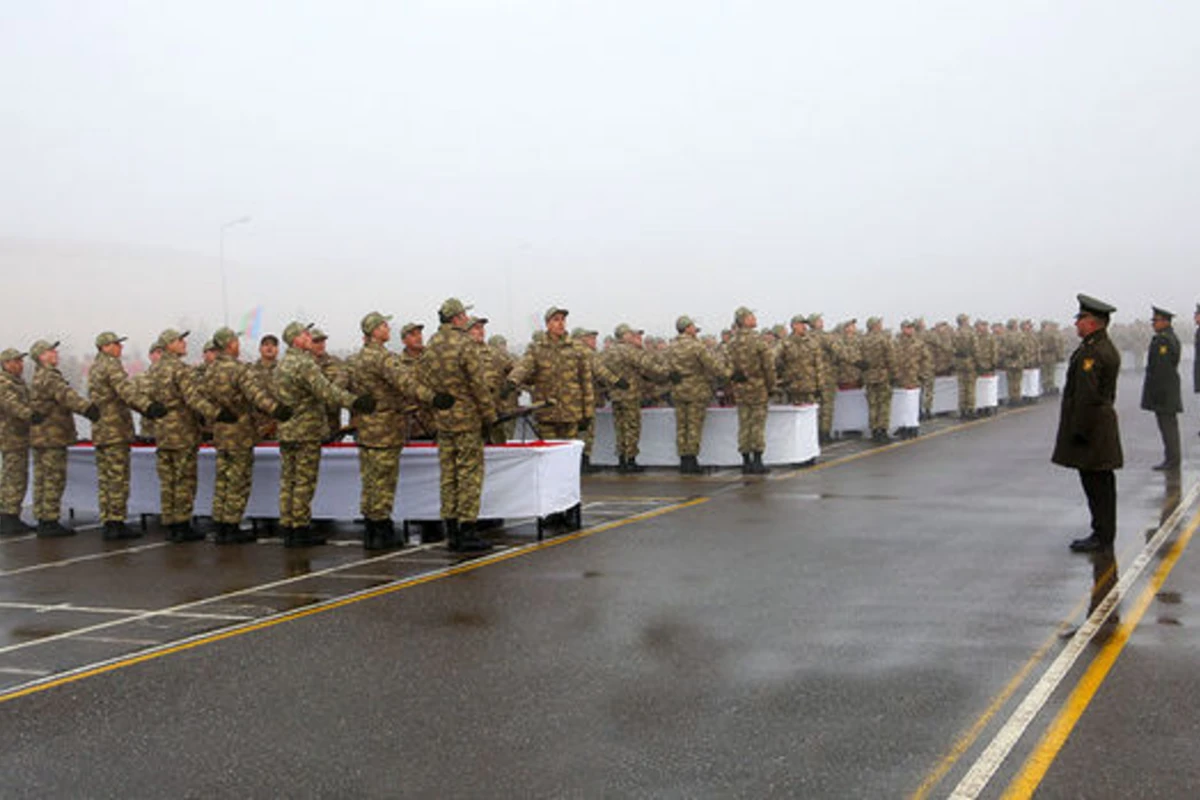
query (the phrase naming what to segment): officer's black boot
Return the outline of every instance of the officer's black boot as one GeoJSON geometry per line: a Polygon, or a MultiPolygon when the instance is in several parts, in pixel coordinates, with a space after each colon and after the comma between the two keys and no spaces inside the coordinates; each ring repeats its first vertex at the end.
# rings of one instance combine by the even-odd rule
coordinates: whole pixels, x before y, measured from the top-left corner
{"type": "Polygon", "coordinates": [[[282,537],[285,548],[296,548],[306,546],[307,542],[305,537],[302,536],[301,529],[291,526],[280,524],[276,526],[278,532],[282,537]]]}
{"type": "Polygon", "coordinates": [[[492,544],[478,537],[473,520],[460,523],[457,544],[451,544],[450,550],[457,552],[485,552],[492,549],[492,544]]]}
{"type": "Polygon", "coordinates": [[[176,542],[182,542],[199,541],[205,539],[205,534],[199,531],[192,526],[190,522],[175,523],[171,525],[171,541],[176,542]]]}
{"type": "Polygon", "coordinates": [[[679,470],[680,474],[691,474],[690,469],[689,456],[680,456],[680,465],[679,470]]]}
{"type": "Polygon", "coordinates": [[[753,474],[753,462],[751,453],[747,452],[743,452],[742,455],[743,460],[742,469],[742,474],[753,474]]]}

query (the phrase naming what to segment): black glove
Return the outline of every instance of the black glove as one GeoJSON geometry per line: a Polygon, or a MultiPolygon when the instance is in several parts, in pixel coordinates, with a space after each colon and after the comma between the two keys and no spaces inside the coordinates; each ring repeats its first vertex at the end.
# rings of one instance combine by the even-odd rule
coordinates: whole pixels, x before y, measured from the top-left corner
{"type": "Polygon", "coordinates": [[[227,423],[235,423],[238,419],[238,415],[234,412],[226,408],[221,408],[215,418],[216,422],[227,423]]]}
{"type": "Polygon", "coordinates": [[[673,370],[668,373],[668,377],[669,381],[673,384],[678,384],[684,379],[681,373],[675,370],[673,370]]]}
{"type": "Polygon", "coordinates": [[[351,410],[357,413],[368,414],[373,413],[376,407],[376,402],[373,396],[365,394],[357,397],[351,405],[351,410]]]}
{"type": "Polygon", "coordinates": [[[485,441],[490,437],[494,422],[485,421],[481,423],[481,433],[482,437],[485,441]]]}
{"type": "Polygon", "coordinates": [[[97,404],[91,403],[83,412],[83,416],[93,423],[99,420],[101,413],[97,404]]]}
{"type": "Polygon", "coordinates": [[[860,360],[855,362],[855,366],[860,370],[865,370],[869,368],[869,362],[865,360],[860,360]]]}
{"type": "Polygon", "coordinates": [[[615,383],[614,385],[617,389],[622,390],[626,390],[630,388],[630,384],[628,380],[621,376],[615,383]]]}
{"type": "Polygon", "coordinates": [[[444,392],[437,392],[432,399],[432,405],[439,410],[447,410],[453,407],[456,402],[456,398],[451,394],[444,392]]]}
{"type": "Polygon", "coordinates": [[[736,383],[743,383],[747,381],[748,377],[744,371],[739,368],[734,370],[731,376],[731,380],[736,383]]]}
{"type": "Polygon", "coordinates": [[[46,418],[46,416],[40,412],[36,411],[32,411],[31,416],[30,422],[34,425],[40,425],[46,418]]]}
{"type": "Polygon", "coordinates": [[[577,424],[577,432],[582,435],[587,433],[592,427],[594,420],[592,417],[585,417],[577,424]]]}
{"type": "Polygon", "coordinates": [[[281,422],[285,422],[291,419],[294,413],[292,407],[288,405],[280,403],[275,408],[271,415],[274,419],[281,422]]]}
{"type": "Polygon", "coordinates": [[[168,414],[168,410],[165,405],[158,401],[152,401],[146,408],[143,416],[150,420],[160,419],[168,414]]]}

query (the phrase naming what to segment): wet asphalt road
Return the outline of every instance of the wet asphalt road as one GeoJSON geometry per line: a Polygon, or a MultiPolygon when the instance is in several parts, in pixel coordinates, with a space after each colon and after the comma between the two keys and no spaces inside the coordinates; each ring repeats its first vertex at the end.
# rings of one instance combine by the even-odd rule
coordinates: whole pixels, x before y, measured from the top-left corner
{"type": "MultiPolygon", "coordinates": [[[[1094,578],[1091,560],[1068,552],[1065,543],[1086,531],[1086,514],[1076,476],[1047,463],[1058,412],[1053,400],[970,426],[936,423],[934,435],[886,449],[853,442],[831,448],[816,468],[744,480],[733,472],[686,480],[665,472],[629,478],[603,475],[585,481],[585,533],[534,549],[529,525],[505,533],[501,557],[465,570],[439,546],[425,546],[365,559],[346,528],[338,545],[286,552],[274,542],[226,549],[205,543],[168,546],[158,533],[124,546],[102,544],[95,530],[64,541],[0,540],[0,688],[3,796],[240,797],[864,797],[947,796],[1068,640],[1061,632],[1083,621],[1094,578]],[[13,688],[115,658],[110,670],[12,699],[13,688]],[[203,638],[213,631],[295,610],[301,614],[216,641],[203,638]],[[132,665],[120,658],[189,637],[196,643],[132,665]],[[972,738],[963,739],[995,701],[996,711],[972,738]],[[355,592],[375,593],[332,608],[327,603],[355,592]]],[[[1038,787],[1042,797],[1190,797],[1200,779],[1190,748],[1198,725],[1191,587],[1200,568],[1191,547],[1159,588],[1150,585],[1151,572],[1174,561],[1160,553],[1121,604],[1122,625],[1132,618],[1136,598],[1150,587],[1150,604],[1038,787]]],[[[1138,380],[1130,375],[1120,393],[1127,468],[1119,474],[1118,561],[1122,570],[1195,482],[1196,422],[1191,411],[1182,425],[1190,459],[1176,488],[1148,468],[1159,456],[1154,418],[1135,409],[1138,380]]],[[[981,796],[1000,797],[1072,691],[1121,632],[1109,625],[1065,678],[981,796]]]]}

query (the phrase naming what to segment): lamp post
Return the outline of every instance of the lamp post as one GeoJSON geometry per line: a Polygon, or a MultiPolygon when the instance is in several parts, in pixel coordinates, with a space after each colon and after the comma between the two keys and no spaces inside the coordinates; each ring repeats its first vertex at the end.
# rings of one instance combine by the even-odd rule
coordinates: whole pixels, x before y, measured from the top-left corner
{"type": "Polygon", "coordinates": [[[222,290],[222,301],[224,325],[228,327],[229,321],[226,272],[225,267],[225,233],[228,228],[240,224],[249,223],[251,219],[249,216],[244,216],[225,223],[220,227],[220,267],[222,290]]]}

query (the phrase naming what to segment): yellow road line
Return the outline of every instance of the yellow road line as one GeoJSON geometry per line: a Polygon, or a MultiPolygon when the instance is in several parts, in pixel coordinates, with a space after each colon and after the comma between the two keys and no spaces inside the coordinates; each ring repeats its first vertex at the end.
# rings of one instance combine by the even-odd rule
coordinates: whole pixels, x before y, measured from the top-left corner
{"type": "Polygon", "coordinates": [[[609,530],[650,519],[707,502],[709,498],[701,497],[639,514],[487,557],[474,560],[449,568],[325,602],[260,621],[246,624],[199,636],[182,642],[112,661],[18,689],[0,693],[0,704],[96,676],[224,640],[394,593],[398,591],[471,571],[584,538],[609,530]]]}
{"type": "Polygon", "coordinates": [[[1098,691],[1130,637],[1181,556],[1200,524],[1198,515],[1166,554],[1125,620],[1105,643],[1080,680],[1062,708],[1003,795],[1004,800],[1014,800],[1031,797],[1038,787],[1077,723],[1098,691]]]}

